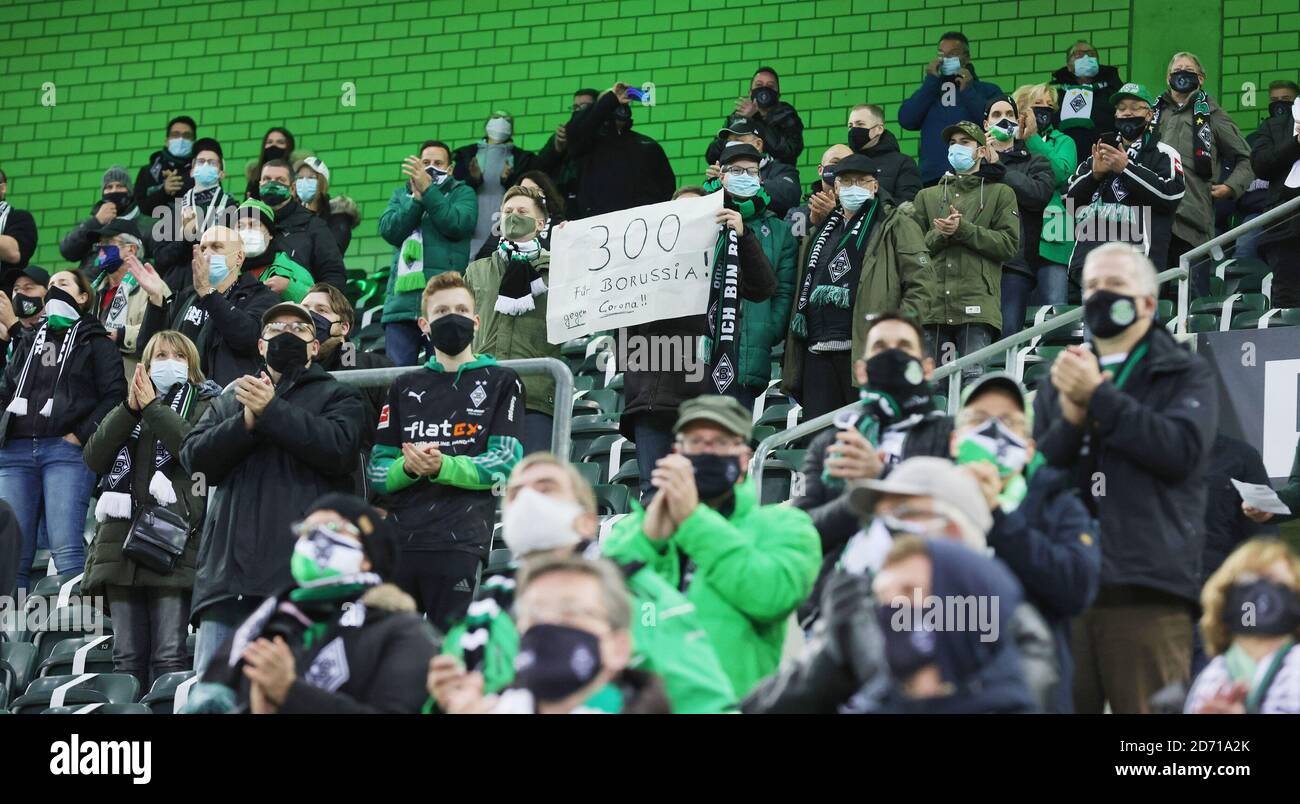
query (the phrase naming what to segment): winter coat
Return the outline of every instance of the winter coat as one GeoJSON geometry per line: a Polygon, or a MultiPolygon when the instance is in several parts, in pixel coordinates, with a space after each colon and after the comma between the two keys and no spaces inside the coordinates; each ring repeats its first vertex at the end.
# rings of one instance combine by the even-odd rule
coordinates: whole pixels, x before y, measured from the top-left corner
{"type": "Polygon", "coordinates": [[[1235,479],[1249,483],[1270,485],[1270,481],[1260,453],[1246,442],[1220,433],[1215,437],[1206,474],[1207,495],[1205,547],[1203,553],[1202,579],[1206,580],[1240,544],[1255,536],[1276,536],[1275,518],[1265,523],[1255,523],[1242,512],[1242,498],[1230,480],[1235,479]]]}
{"type": "Polygon", "coordinates": [[[140,168],[132,186],[137,206],[143,214],[158,218],[155,208],[159,206],[171,208],[176,200],[184,196],[186,192],[194,186],[194,180],[190,174],[194,154],[183,159],[175,157],[165,150],[157,150],[151,154],[146,165],[140,168]],[[164,171],[175,171],[184,177],[183,185],[174,195],[168,194],[164,188],[165,180],[164,171]]]}
{"type": "Polygon", "coordinates": [[[1245,193],[1255,178],[1250,162],[1251,149],[1234,121],[1212,98],[1207,98],[1210,110],[1210,123],[1213,141],[1210,178],[1202,178],[1194,168],[1193,150],[1195,137],[1194,102],[1190,98],[1181,109],[1177,108],[1168,91],[1161,96],[1165,104],[1156,133],[1161,142],[1174,148],[1180,154],[1186,194],[1175,211],[1172,234],[1190,245],[1201,245],[1214,237],[1214,202],[1211,196],[1211,179],[1218,183],[1223,161],[1234,164],[1231,173],[1222,183],[1230,188],[1234,199],[1245,193]]]}
{"type": "MultiPolygon", "coordinates": [[[[736,118],[752,119],[759,124],[765,152],[784,164],[796,166],[804,147],[803,136],[804,125],[793,106],[783,101],[779,101],[768,110],[758,113],[749,118],[737,112],[728,115],[723,127],[730,127],[736,118]]],[[[715,139],[706,151],[706,161],[710,164],[717,162],[726,144],[721,140],[715,139]]]]}
{"type": "Polygon", "coordinates": [[[273,243],[291,259],[307,268],[316,282],[328,283],[341,290],[346,287],[346,271],[337,242],[326,221],[291,197],[285,206],[275,211],[275,221],[273,243]]]}
{"type": "Polygon", "coordinates": [[[1205,473],[1218,420],[1218,400],[1214,375],[1205,359],[1184,349],[1162,328],[1153,325],[1142,342],[1149,348],[1120,389],[1110,380],[1100,383],[1089,403],[1084,426],[1076,427],[1061,415],[1056,387],[1047,382],[1039,386],[1034,404],[1034,436],[1039,450],[1050,465],[1071,469],[1086,502],[1099,520],[1102,555],[1101,587],[1124,585],[1154,589],[1195,603],[1199,599],[1205,531],[1206,490],[1205,473]],[[1087,455],[1082,452],[1085,434],[1092,436],[1087,455]]]}
{"type": "Polygon", "coordinates": [[[1072,677],[1074,665],[1070,650],[1070,621],[1090,606],[1097,593],[1101,568],[1101,549],[1091,517],[1068,472],[1048,466],[1041,466],[1030,476],[1026,495],[1017,508],[1008,514],[998,507],[993,513],[994,523],[986,538],[994,554],[1010,568],[1024,588],[1027,600],[1038,610],[1052,632],[1060,682],[1048,712],[1069,713],[1073,711],[1072,677]]]}
{"type": "Polygon", "coordinates": [[[1076,162],[1082,162],[1088,158],[1100,134],[1115,131],[1115,117],[1111,97],[1124,83],[1116,67],[1107,65],[1099,65],[1098,74],[1089,79],[1081,79],[1074,75],[1069,66],[1060,68],[1052,74],[1050,83],[1056,85],[1058,111],[1054,115],[1054,126],[1071,140],[1076,162]],[[1078,86],[1090,87],[1092,104],[1088,117],[1072,117],[1062,122],[1060,110],[1063,106],[1066,90],[1078,86]]]}
{"type": "Polygon", "coordinates": [[[654,140],[631,129],[618,133],[613,114],[619,102],[613,92],[605,94],[591,107],[573,118],[567,126],[569,158],[575,163],[580,177],[576,209],[570,211],[573,219],[591,216],[669,200],[675,188],[676,177],[662,147],[654,140]]]}
{"type": "MultiPolygon", "coordinates": [[[[53,414],[45,427],[51,435],[72,433],[83,446],[88,442],[104,417],[127,396],[127,386],[123,371],[121,354],[101,324],[92,315],[83,315],[77,334],[77,342],[71,347],[67,359],[71,361],[63,370],[53,392],[53,414]]],[[[18,390],[17,385],[29,351],[36,340],[34,330],[19,340],[0,380],[0,420],[4,419],[4,412],[18,390]]],[[[7,421],[11,429],[17,417],[11,414],[7,421]]],[[[33,356],[33,372],[41,357],[33,356]]],[[[8,435],[0,432],[0,446],[8,435]]],[[[39,415],[38,411],[31,409],[29,415],[39,415]]]]}
{"type": "Polygon", "coordinates": [[[901,152],[897,140],[893,134],[886,129],[875,145],[857,152],[871,158],[880,170],[877,178],[881,188],[895,205],[913,200],[923,186],[920,170],[915,160],[910,156],[901,152]]]}
{"type": "MultiPolygon", "coordinates": [[[[93,205],[89,217],[81,221],[61,239],[59,246],[60,255],[66,260],[77,263],[79,268],[89,277],[93,278],[98,273],[94,267],[98,254],[97,243],[100,237],[92,231],[100,227],[100,223],[94,216],[105,202],[101,199],[93,205]]],[[[153,237],[154,219],[137,212],[139,208],[133,206],[130,213],[142,235],[143,252],[140,257],[142,263],[154,259],[158,246],[153,237]]]]}
{"type": "Polygon", "coordinates": [[[996,84],[979,80],[973,62],[966,65],[973,79],[971,85],[955,93],[956,104],[950,106],[943,103],[945,97],[944,80],[925,71],[921,86],[899,106],[898,121],[905,130],[921,132],[920,145],[920,168],[922,181],[928,184],[937,180],[949,170],[947,155],[948,143],[942,139],[942,132],[946,127],[962,121],[980,121],[984,119],[984,110],[989,99],[1004,94],[996,84]]]}
{"type": "Polygon", "coordinates": [[[403,244],[419,225],[423,240],[423,272],[426,281],[436,275],[449,270],[464,271],[469,261],[469,249],[478,214],[476,195],[471,187],[448,176],[441,186],[431,185],[417,200],[405,186],[395,189],[379,222],[379,234],[395,249],[385,293],[382,323],[417,320],[421,315],[420,302],[423,288],[400,293],[395,290],[398,262],[403,244]]]}
{"type": "Polygon", "coordinates": [[[620,562],[642,561],[694,603],[700,622],[712,640],[719,659],[737,695],[744,696],[757,682],[777,668],[783,649],[788,617],[812,590],[821,556],[815,529],[806,513],[785,505],[757,506],[753,481],[745,480],[735,487],[734,510],[726,516],[701,502],[667,540],[651,541],[643,530],[645,511],[633,502],[633,512],[617,523],[603,546],[604,553],[620,562]],[[688,585],[683,581],[683,573],[688,561],[696,566],[688,585]]]}
{"type": "Polygon", "coordinates": [[[1032,136],[1025,142],[1029,152],[1046,159],[1052,168],[1054,183],[1054,192],[1043,214],[1041,239],[1038,254],[1048,263],[1063,265],[1069,264],[1074,242],[1067,227],[1067,214],[1062,195],[1068,187],[1068,181],[1077,168],[1077,163],[1074,141],[1062,132],[1052,129],[1045,136],[1032,136]]]}
{"type": "MultiPolygon", "coordinates": [[[[119,283],[117,293],[128,292],[125,325],[117,329],[115,341],[123,356],[125,376],[130,377],[134,372],[138,357],[147,341],[140,341],[139,336],[150,304],[148,295],[140,286],[123,281],[119,283]]],[[[95,311],[101,322],[107,325],[106,317],[109,310],[100,300],[107,294],[108,276],[102,275],[92,285],[95,291],[93,303],[95,311]]],[[[122,279],[126,279],[130,275],[124,273],[122,279]]]]}
{"type": "Polygon", "coordinates": [[[1002,264],[1019,253],[1021,224],[1015,192],[1004,181],[1006,168],[999,164],[984,164],[973,174],[957,176],[946,174],[938,185],[923,189],[912,203],[901,205],[900,211],[911,216],[922,230],[931,259],[929,270],[921,275],[926,306],[920,311],[920,324],[957,326],[980,322],[1001,331],[1000,289],[1002,264]],[[963,214],[953,236],[944,235],[934,228],[932,220],[948,216],[953,205],[963,214]]]}
{"type": "Polygon", "coordinates": [[[38,241],[38,232],[34,218],[29,211],[17,209],[10,207],[7,217],[0,228],[0,235],[12,237],[17,241],[20,257],[18,263],[0,262],[0,284],[6,284],[6,280],[11,280],[21,268],[26,267],[35,252],[38,241]]]}
{"type": "Polygon", "coordinates": [[[762,214],[744,221],[746,232],[753,231],[775,275],[776,289],[769,297],[757,302],[742,298],[738,380],[741,385],[765,390],[771,378],[771,348],[785,339],[796,290],[798,242],[791,233],[790,227],[769,209],[762,214]]]}
{"type": "MultiPolygon", "coordinates": [[[[890,207],[881,199],[885,216],[873,227],[863,251],[863,262],[853,304],[852,360],[864,358],[868,315],[897,309],[918,316],[930,305],[925,294],[932,283],[932,262],[921,230],[902,207],[890,207]]],[[[782,392],[797,397],[802,395],[802,372],[806,340],[789,328],[787,332],[782,368],[782,392]]],[[[796,264],[797,270],[791,306],[792,315],[804,282],[811,249],[818,233],[814,232],[804,238],[796,264]]]]}
{"type": "MultiPolygon", "coordinates": [[[[522,315],[514,316],[497,312],[494,307],[509,260],[497,251],[492,256],[472,262],[465,272],[465,278],[473,296],[480,323],[474,338],[472,350],[475,354],[490,354],[500,360],[550,357],[562,359],[561,345],[548,342],[546,318],[549,293],[534,297],[535,309],[522,315]]],[[[556,405],[554,377],[548,374],[528,374],[521,378],[525,388],[527,410],[552,416],[556,405]]],[[[549,275],[549,252],[542,251],[535,267],[544,281],[549,275]]],[[[562,409],[568,407],[571,401],[565,399],[561,404],[562,409]]]]}
{"type": "Polygon", "coordinates": [[[233,389],[221,395],[185,439],[180,457],[188,473],[201,472],[210,495],[208,514],[202,536],[192,610],[195,622],[206,607],[229,598],[268,597],[291,582],[289,564],[294,537],[289,528],[320,495],[332,491],[351,492],[358,460],[365,409],[359,391],[339,383],[316,364],[282,377],[269,404],[250,431],[245,426],[242,405],[236,401],[233,389]]]}
{"type": "MultiPolygon", "coordinates": [[[[1272,117],[1265,121],[1256,134],[1251,154],[1251,165],[1256,176],[1269,182],[1267,205],[1272,209],[1297,195],[1296,189],[1284,187],[1285,181],[1292,167],[1300,157],[1300,143],[1295,132],[1295,121],[1292,116],[1272,117]]],[[[1275,249],[1287,253],[1300,253],[1300,216],[1293,216],[1290,220],[1262,233],[1258,242],[1262,253],[1275,249]]]]}
{"type": "Polygon", "coordinates": [[[1127,234],[1133,244],[1143,250],[1159,271],[1167,267],[1169,246],[1175,210],[1180,207],[1185,195],[1184,169],[1176,149],[1147,134],[1136,160],[1130,160],[1123,173],[1123,195],[1118,193],[1114,174],[1106,173],[1100,181],[1092,176],[1092,156],[1082,162],[1069,181],[1066,195],[1074,207],[1075,244],[1068,264],[1072,274],[1079,274],[1087,254],[1099,245],[1127,234]],[[1100,194],[1094,206],[1092,199],[1099,190],[1100,194]]]}
{"type": "Polygon", "coordinates": [[[1027,150],[1025,141],[1016,141],[1013,148],[999,154],[999,160],[1007,169],[1002,181],[1014,190],[1020,219],[1020,250],[1012,257],[1003,263],[1004,270],[1013,271],[1034,278],[1041,261],[1038,255],[1039,243],[1044,223],[1044,211],[1055,193],[1056,182],[1051,164],[1046,158],[1027,150]]]}
{"type": "Polygon", "coordinates": [[[99,523],[86,555],[85,575],[81,587],[86,594],[102,595],[106,586],[165,588],[189,590],[194,583],[201,529],[206,509],[206,496],[195,492],[203,490],[184,469],[179,456],[183,441],[220,391],[213,383],[194,387],[194,398],[184,419],[158,398],[137,413],[130,410],[124,402],[111,410],[84,447],[86,465],[98,475],[109,475],[119,451],[137,424],[143,424],[132,458],[134,484],[131,490],[133,516],[141,504],[158,505],[148,488],[154,473],[155,445],[160,441],[172,456],[166,475],[177,495],[177,502],[165,508],[183,517],[189,522],[191,533],[183,554],[172,572],[164,574],[142,566],[123,555],[122,548],[133,520],[111,518],[99,523]]]}

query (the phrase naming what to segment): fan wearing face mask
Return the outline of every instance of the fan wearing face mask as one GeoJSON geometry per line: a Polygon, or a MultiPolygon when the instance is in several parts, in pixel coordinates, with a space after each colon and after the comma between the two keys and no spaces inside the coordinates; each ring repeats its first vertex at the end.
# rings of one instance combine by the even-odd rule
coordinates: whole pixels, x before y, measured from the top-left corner
{"type": "Polygon", "coordinates": [[[1042,215],[1040,243],[1034,249],[1040,260],[1034,275],[1034,286],[1028,302],[1034,305],[1065,304],[1068,300],[1068,263],[1074,243],[1073,231],[1067,225],[1067,211],[1062,198],[1068,187],[1068,181],[1077,168],[1076,148],[1073,140],[1056,127],[1058,109],[1055,90],[1047,83],[1020,86],[1014,94],[1015,105],[1021,111],[1020,118],[1027,150],[1047,160],[1051,167],[1054,183],[1053,193],[1042,215]]]}
{"type": "Polygon", "coordinates": [[[265,203],[256,199],[248,199],[240,205],[237,220],[237,231],[244,248],[245,260],[242,270],[278,293],[282,301],[301,302],[311,286],[315,283],[309,270],[288,256],[274,238],[275,211],[265,203]]]}
{"type": "MultiPolygon", "coordinates": [[[[1252,166],[1260,180],[1267,183],[1265,202],[1270,209],[1300,196],[1300,87],[1293,81],[1278,80],[1270,84],[1270,116],[1252,136],[1252,166]]],[[[1300,306],[1300,220],[1292,219],[1290,224],[1260,234],[1257,244],[1258,252],[1268,264],[1274,275],[1273,302],[1276,307],[1300,306]]],[[[1239,255],[1245,245],[1238,246],[1239,255]]]]}
{"type": "MultiPolygon", "coordinates": [[[[1186,188],[1185,196],[1175,211],[1167,265],[1177,265],[1179,256],[1215,237],[1215,202],[1239,198],[1256,179],[1250,160],[1251,150],[1235,121],[1210,97],[1206,88],[1207,76],[1199,60],[1193,53],[1175,53],[1167,69],[1167,89],[1154,104],[1150,128],[1159,141],[1174,148],[1181,158],[1186,188]],[[1230,162],[1232,166],[1225,179],[1221,166],[1230,162]]],[[[1210,262],[1202,258],[1192,266],[1192,283],[1196,295],[1208,295],[1210,291],[1210,262]]]]}
{"type": "Polygon", "coordinates": [[[112,607],[114,622],[114,671],[134,675],[145,690],[162,674],[191,669],[184,643],[188,632],[191,593],[198,561],[199,535],[208,502],[179,461],[181,444],[222,390],[202,377],[196,345],[179,332],[169,330],[156,333],[147,344],[130,380],[127,399],[108,413],[84,447],[86,465],[101,476],[99,498],[95,507],[96,531],[88,551],[82,587],[87,595],[105,595],[112,607]],[[182,522],[190,534],[173,555],[171,567],[147,557],[142,561],[124,547],[137,514],[162,509],[182,522]]]}
{"type": "Polygon", "coordinates": [[[1102,133],[1114,130],[1114,106],[1111,97],[1124,83],[1116,66],[1100,64],[1100,52],[1087,40],[1077,40],[1066,50],[1064,66],[1052,73],[1049,80],[1057,111],[1054,117],[1055,127],[1071,139],[1077,163],[1087,158],[1093,145],[1102,133]]]}
{"type": "MultiPolygon", "coordinates": [[[[543,247],[540,236],[548,220],[545,202],[536,190],[518,186],[508,189],[495,216],[499,221],[501,240],[492,256],[470,262],[464,276],[482,321],[473,341],[476,354],[490,354],[501,360],[547,357],[561,358],[561,345],[549,343],[546,334],[546,321],[550,252],[543,247]]],[[[548,375],[528,375],[523,381],[527,394],[523,441],[525,454],[549,448],[556,402],[554,380],[548,375]]]]}
{"type": "Polygon", "coordinates": [[[430,622],[443,631],[465,616],[491,543],[497,490],[524,454],[526,388],[514,370],[500,366],[494,356],[474,350],[475,334],[481,327],[475,298],[459,272],[449,271],[434,276],[425,287],[420,325],[434,351],[422,368],[394,379],[381,412],[367,471],[372,486],[385,495],[391,519],[402,539],[402,568],[393,580],[414,597],[430,622]]]}
{"type": "Polygon", "coordinates": [[[152,153],[147,163],[138,170],[133,186],[134,201],[144,215],[157,217],[156,207],[169,207],[193,185],[190,175],[194,151],[193,147],[197,134],[197,124],[191,116],[179,115],[169,121],[165,129],[164,147],[152,153]]]}
{"type": "MultiPolygon", "coordinates": [[[[523,567],[565,556],[593,558],[600,554],[597,538],[597,501],[591,486],[574,468],[546,451],[526,456],[512,471],[503,502],[502,534],[513,560],[508,567],[484,579],[466,618],[447,633],[442,655],[429,666],[430,705],[447,712],[451,693],[472,673],[480,676],[484,693],[497,693],[515,680],[515,664],[520,648],[519,632],[513,618],[516,579],[523,567]]],[[[669,616],[632,621],[632,643],[636,666],[662,677],[674,713],[718,713],[734,708],[735,698],[708,637],[703,634],[693,606],[649,567],[635,563],[620,566],[635,611],[670,612],[669,616]]]]}
{"type": "MultiPolygon", "coordinates": [[[[306,267],[315,281],[326,282],[342,289],[346,286],[346,272],[337,241],[325,220],[304,206],[297,197],[297,186],[292,177],[290,164],[285,160],[273,159],[263,164],[258,192],[253,198],[266,204],[273,212],[273,237],[279,249],[296,262],[306,267]]],[[[277,292],[283,292],[283,288],[277,288],[277,292]]]]}
{"type": "Polygon", "coordinates": [[[535,168],[537,155],[518,146],[513,139],[513,116],[504,110],[493,111],[484,126],[484,136],[480,141],[458,148],[452,155],[454,165],[452,175],[475,190],[478,201],[478,219],[470,244],[470,253],[475,254],[486,240],[494,233],[494,215],[498,212],[505,192],[517,184],[521,175],[535,168]]]}
{"type": "Polygon", "coordinates": [[[4,370],[13,352],[27,335],[34,334],[44,310],[43,305],[50,274],[39,266],[29,265],[12,277],[7,293],[0,289],[0,373],[4,370]]]}
{"type": "Polygon", "coordinates": [[[879,180],[883,192],[896,204],[911,201],[923,186],[918,165],[912,157],[901,152],[896,137],[885,127],[885,112],[881,106],[870,104],[860,104],[851,108],[848,119],[848,148],[872,159],[880,168],[879,180]]]}
{"type": "MultiPolygon", "coordinates": [[[[803,135],[804,125],[795,108],[786,100],[781,98],[779,77],[773,67],[763,66],[758,68],[752,77],[747,96],[736,100],[734,112],[729,115],[724,125],[724,131],[733,127],[737,122],[746,121],[762,128],[766,147],[762,150],[776,160],[787,165],[796,166],[804,147],[803,135]]],[[[705,157],[709,164],[716,162],[727,140],[721,135],[708,148],[705,157]]]]}
{"type": "Polygon", "coordinates": [[[60,255],[67,260],[79,263],[79,267],[90,276],[94,274],[93,268],[97,255],[95,247],[97,240],[95,231],[109,224],[117,217],[133,221],[141,234],[146,254],[152,254],[155,247],[152,235],[155,221],[142,213],[136,203],[129,175],[121,165],[114,165],[105,171],[101,185],[101,192],[92,207],[90,216],[80,222],[61,239],[59,246],[60,255]]]}

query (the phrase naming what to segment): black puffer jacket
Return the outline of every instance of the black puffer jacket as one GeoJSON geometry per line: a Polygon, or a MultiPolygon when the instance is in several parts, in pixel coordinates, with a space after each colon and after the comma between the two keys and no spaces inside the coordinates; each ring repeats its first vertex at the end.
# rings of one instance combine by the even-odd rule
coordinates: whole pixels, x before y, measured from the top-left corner
{"type": "Polygon", "coordinates": [[[216,400],[184,441],[180,456],[186,471],[202,473],[210,495],[199,555],[199,567],[194,588],[193,611],[195,622],[205,608],[227,598],[269,596],[292,582],[289,565],[294,537],[288,528],[320,495],[332,491],[352,492],[364,420],[364,407],[360,392],[335,381],[321,366],[313,365],[282,378],[274,396],[250,432],[244,424],[242,407],[231,389],[216,400]]]}
{"type": "MultiPolygon", "coordinates": [[[[707,392],[707,366],[690,371],[650,370],[625,371],[625,408],[620,418],[620,432],[629,439],[633,438],[635,418],[640,415],[648,415],[667,422],[668,428],[682,402],[707,392]],[[697,373],[700,378],[693,380],[689,377],[697,373]]],[[[740,294],[743,300],[759,302],[769,299],[777,290],[776,274],[757,236],[747,227],[739,239],[740,259],[740,294]]],[[[674,338],[679,343],[690,345],[692,360],[698,353],[694,348],[706,327],[706,317],[702,314],[652,322],[613,333],[616,340],[638,336],[644,339],[649,354],[666,353],[656,345],[658,338],[674,338]]]]}
{"type": "Polygon", "coordinates": [[[292,259],[307,268],[317,282],[324,282],[343,290],[346,285],[346,271],[337,240],[329,225],[322,217],[315,214],[294,199],[290,199],[284,207],[275,211],[275,231],[273,242],[292,259]]]}
{"type": "Polygon", "coordinates": [[[140,168],[134,181],[133,188],[136,203],[143,214],[156,217],[155,208],[159,206],[170,207],[176,199],[180,198],[195,185],[190,172],[194,154],[183,159],[175,157],[165,150],[158,150],[151,154],[146,165],[140,168]],[[164,189],[165,180],[164,171],[176,171],[185,178],[182,186],[173,196],[164,189]]]}
{"type": "MultiPolygon", "coordinates": [[[[53,415],[45,427],[50,434],[74,434],[82,445],[87,443],[99,424],[112,408],[126,398],[127,389],[121,353],[100,322],[91,315],[84,315],[76,335],[76,341],[68,354],[69,362],[53,390],[53,415]]],[[[36,339],[34,330],[20,339],[0,381],[0,416],[13,399],[28,353],[36,339]]],[[[8,420],[11,429],[16,417],[11,415],[8,420]]],[[[0,445],[7,435],[0,432],[0,445]]],[[[41,359],[33,356],[33,365],[41,359]]]]}
{"type": "Polygon", "coordinates": [[[923,186],[919,167],[912,157],[901,152],[897,140],[893,134],[886,130],[874,146],[858,151],[864,155],[870,157],[880,169],[878,179],[880,187],[888,194],[895,206],[913,200],[923,186]]]}
{"type": "MultiPolygon", "coordinates": [[[[783,101],[778,101],[773,107],[753,118],[760,124],[765,153],[786,164],[796,166],[804,147],[803,135],[804,124],[794,107],[783,101]]],[[[706,160],[710,165],[717,161],[725,144],[715,138],[706,152],[706,160]]],[[[736,118],[745,117],[738,112],[734,112],[726,118],[725,126],[730,126],[736,118]]]]}
{"type": "Polygon", "coordinates": [[[615,126],[614,113],[619,104],[617,97],[611,92],[605,94],[591,107],[572,118],[568,125],[568,153],[580,176],[575,210],[570,211],[574,219],[670,200],[675,187],[675,176],[664,150],[656,141],[631,129],[619,133],[615,126]]]}

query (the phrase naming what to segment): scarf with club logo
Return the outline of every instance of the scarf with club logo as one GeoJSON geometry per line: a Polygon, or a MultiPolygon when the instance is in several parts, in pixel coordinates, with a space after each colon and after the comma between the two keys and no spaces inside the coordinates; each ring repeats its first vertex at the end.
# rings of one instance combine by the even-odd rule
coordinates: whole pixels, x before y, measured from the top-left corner
{"type": "Polygon", "coordinates": [[[7,202],[0,200],[0,234],[2,234],[10,213],[11,207],[7,202]]]}
{"type": "MultiPolygon", "coordinates": [[[[40,353],[42,361],[46,360],[46,353],[54,350],[45,348],[49,330],[66,330],[56,356],[58,371],[53,389],[57,388],[67,364],[70,353],[76,342],[82,319],[70,296],[60,288],[52,286],[47,293],[45,302],[46,318],[37,331],[30,349],[27,354],[17,382],[15,395],[6,409],[15,416],[27,415],[30,372],[34,356],[40,353]]],[[[53,414],[54,391],[38,413],[48,419],[53,414]]]]}
{"type": "MultiPolygon", "coordinates": [[[[1212,172],[1213,152],[1213,136],[1211,124],[1211,113],[1207,95],[1203,89],[1198,89],[1192,99],[1193,107],[1193,168],[1195,173],[1207,182],[1213,180],[1212,172]]],[[[1166,95],[1162,95],[1157,101],[1148,130],[1156,130],[1163,111],[1169,102],[1166,95]]]]}
{"type": "MultiPolygon", "coordinates": [[[[110,518],[130,519],[132,515],[132,495],[135,469],[133,458],[142,432],[143,420],[135,425],[126,441],[118,451],[109,473],[103,477],[100,486],[101,493],[95,509],[95,520],[102,523],[110,518]]],[[[165,506],[177,503],[177,494],[166,473],[173,457],[160,438],[155,443],[153,473],[149,485],[150,495],[160,504],[165,506]]],[[[159,403],[167,405],[183,419],[187,416],[195,395],[195,388],[191,383],[179,383],[158,399],[159,403]]]]}
{"type": "Polygon", "coordinates": [[[549,265],[549,254],[542,248],[537,238],[517,243],[502,238],[497,250],[505,262],[505,267],[499,286],[494,308],[499,313],[512,316],[521,316],[536,309],[536,298],[546,293],[548,289],[540,270],[549,265]]]}
{"type": "Polygon", "coordinates": [[[426,283],[423,270],[423,239],[421,227],[417,226],[403,243],[399,250],[396,268],[394,289],[396,293],[415,291],[422,291],[426,283]]]}
{"type": "MultiPolygon", "coordinates": [[[[1097,188],[1092,197],[1090,205],[1087,209],[1091,209],[1105,205],[1102,199],[1104,192],[1108,186],[1117,203],[1122,204],[1129,194],[1129,189],[1122,174],[1115,174],[1097,188]]],[[[1153,121],[1140,138],[1129,145],[1126,150],[1128,160],[1135,164],[1143,150],[1149,147],[1155,147],[1153,143],[1155,138],[1153,121]]],[[[1109,211],[1114,213],[1114,208],[1109,211]]]]}
{"type": "Polygon", "coordinates": [[[861,272],[854,269],[860,268],[864,254],[864,247],[875,219],[875,213],[880,203],[878,196],[868,205],[864,204],[851,219],[853,225],[843,236],[835,247],[836,252],[828,266],[826,278],[830,281],[813,287],[817,276],[820,257],[830,235],[844,219],[843,209],[837,206],[823,225],[810,252],[795,312],[791,321],[791,328],[800,338],[807,338],[807,322],[805,309],[810,306],[834,306],[843,309],[852,309],[852,297],[861,272]]]}
{"type": "MultiPolygon", "coordinates": [[[[111,331],[126,328],[129,299],[139,286],[137,280],[128,272],[124,276],[114,292],[107,312],[102,322],[107,330],[111,331]]],[[[104,273],[95,284],[96,295],[107,293],[109,280],[108,275],[104,273]]]]}
{"type": "Polygon", "coordinates": [[[738,346],[741,323],[739,237],[733,228],[726,226],[721,233],[715,251],[706,319],[706,333],[700,340],[700,358],[707,363],[716,394],[724,394],[737,377],[739,365],[738,346]]]}

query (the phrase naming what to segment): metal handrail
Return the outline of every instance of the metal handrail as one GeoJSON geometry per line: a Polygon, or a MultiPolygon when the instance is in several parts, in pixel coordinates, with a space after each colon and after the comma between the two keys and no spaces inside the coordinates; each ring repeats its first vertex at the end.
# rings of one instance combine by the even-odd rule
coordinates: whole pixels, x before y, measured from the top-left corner
{"type": "MultiPolygon", "coordinates": [[[[508,360],[499,361],[498,365],[512,369],[521,375],[549,373],[556,381],[555,400],[572,400],[574,381],[572,372],[567,364],[555,358],[546,357],[508,360]]],[[[422,366],[396,366],[390,367],[331,371],[331,375],[341,383],[360,388],[390,385],[397,377],[410,372],[419,370],[422,366]]],[[[551,451],[564,462],[568,462],[571,439],[571,415],[553,415],[551,451]]],[[[228,390],[234,385],[233,381],[223,390],[228,390]]]]}

